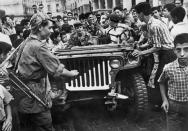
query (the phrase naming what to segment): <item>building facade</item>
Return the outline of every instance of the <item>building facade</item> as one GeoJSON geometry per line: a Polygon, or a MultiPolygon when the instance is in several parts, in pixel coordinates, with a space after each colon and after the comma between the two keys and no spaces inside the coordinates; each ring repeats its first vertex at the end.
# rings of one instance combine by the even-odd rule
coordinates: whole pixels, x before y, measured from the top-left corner
{"type": "Polygon", "coordinates": [[[78,14],[90,12],[92,9],[92,1],[90,0],[67,0],[66,3],[67,10],[69,10],[74,13],[78,13],[78,14]]]}
{"type": "Polygon", "coordinates": [[[38,5],[43,4],[44,7],[43,10],[45,13],[50,12],[54,15],[56,15],[60,13],[64,10],[66,10],[65,6],[66,4],[66,0],[0,0],[0,9],[5,11],[7,15],[13,15],[17,16],[24,15],[32,15],[34,13],[32,7],[34,5],[40,6],[38,5]]]}
{"type": "Polygon", "coordinates": [[[101,12],[112,11],[114,7],[119,6],[121,6],[123,8],[127,8],[128,10],[132,8],[132,6],[136,5],[138,3],[142,2],[147,1],[151,3],[153,3],[153,1],[160,1],[158,0],[68,0],[67,3],[67,5],[68,9],[72,11],[72,12],[76,12],[80,14],[82,13],[91,12],[89,11],[97,12],[101,12]]]}
{"type": "Polygon", "coordinates": [[[16,12],[16,15],[23,15],[24,10],[22,2],[22,0],[0,0],[0,9],[5,11],[5,14],[10,15],[15,15],[16,12]]]}

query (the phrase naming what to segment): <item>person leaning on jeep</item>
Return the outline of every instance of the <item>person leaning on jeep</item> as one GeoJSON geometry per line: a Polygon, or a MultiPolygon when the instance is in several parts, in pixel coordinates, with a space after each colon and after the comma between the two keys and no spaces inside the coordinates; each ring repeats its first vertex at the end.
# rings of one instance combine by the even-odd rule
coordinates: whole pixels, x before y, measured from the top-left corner
{"type": "Polygon", "coordinates": [[[22,43],[20,49],[19,47],[17,58],[16,57],[17,69],[18,75],[27,86],[42,100],[47,104],[48,104],[49,108],[46,108],[38,103],[36,100],[25,96],[21,99],[18,106],[18,110],[23,118],[27,118],[33,125],[34,131],[52,131],[52,120],[51,116],[50,109],[52,105],[50,94],[50,89],[51,89],[47,75],[49,74],[55,77],[62,77],[66,76],[71,77],[79,75],[77,70],[72,70],[70,71],[65,68],[63,64],[61,64],[59,60],[49,51],[47,47],[46,40],[50,36],[52,28],[52,22],[40,13],[38,13],[33,15],[30,22],[31,28],[31,35],[22,43]]]}
{"type": "Polygon", "coordinates": [[[131,35],[130,37],[130,33],[129,30],[131,29],[128,25],[120,23],[121,19],[121,17],[117,14],[114,13],[114,14],[109,15],[109,24],[110,26],[106,29],[102,29],[101,27],[100,32],[101,30],[102,34],[106,34],[107,35],[106,40],[107,41],[110,41],[108,40],[109,38],[111,43],[118,44],[123,43],[127,43],[128,40],[132,39],[131,35]]]}

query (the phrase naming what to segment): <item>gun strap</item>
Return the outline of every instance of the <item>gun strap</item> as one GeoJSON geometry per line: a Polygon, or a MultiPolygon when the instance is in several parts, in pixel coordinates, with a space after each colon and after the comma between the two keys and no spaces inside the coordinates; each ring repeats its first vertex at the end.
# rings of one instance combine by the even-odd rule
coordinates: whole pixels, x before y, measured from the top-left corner
{"type": "Polygon", "coordinates": [[[18,65],[18,63],[20,59],[23,52],[25,46],[27,42],[28,38],[22,42],[20,47],[18,51],[17,58],[16,56],[15,64],[13,70],[14,71],[16,72],[18,65]]]}

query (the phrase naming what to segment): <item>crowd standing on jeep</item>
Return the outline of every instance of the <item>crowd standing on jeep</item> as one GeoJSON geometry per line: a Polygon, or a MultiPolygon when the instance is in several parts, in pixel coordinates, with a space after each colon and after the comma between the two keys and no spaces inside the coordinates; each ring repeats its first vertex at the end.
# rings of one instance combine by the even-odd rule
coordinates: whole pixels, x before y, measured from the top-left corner
{"type": "MultiPolygon", "coordinates": [[[[120,7],[115,7],[112,12],[100,13],[97,14],[92,12],[80,15],[69,12],[53,17],[53,14],[49,12],[45,14],[42,10],[42,5],[37,9],[37,5],[33,5],[34,13],[32,17],[22,19],[20,23],[16,23],[10,16],[1,16],[0,33],[0,89],[0,94],[3,101],[0,106],[4,109],[0,110],[0,123],[2,130],[10,131],[12,128],[12,124],[15,125],[16,121],[12,121],[11,111],[9,102],[13,100],[12,111],[14,116],[24,118],[30,118],[33,125],[33,130],[40,131],[52,131],[53,129],[50,110],[51,106],[51,99],[56,99],[61,96],[64,104],[67,97],[67,92],[76,89],[71,86],[77,86],[84,87],[92,85],[94,87],[100,86],[106,88],[108,84],[111,89],[107,96],[110,101],[106,101],[107,104],[112,103],[112,107],[116,107],[117,103],[115,98],[126,98],[131,97],[131,89],[127,88],[128,86],[135,86],[136,93],[134,98],[138,108],[148,98],[153,110],[160,110],[161,106],[169,116],[170,131],[175,131],[179,130],[184,131],[187,129],[188,121],[188,95],[187,74],[188,58],[187,53],[188,39],[188,31],[187,12],[179,0],[175,0],[175,3],[170,3],[163,6],[151,7],[149,3],[143,2],[138,4],[129,11],[120,7]],[[15,84],[26,87],[30,90],[23,89],[22,92],[26,93],[18,102],[14,102],[18,96],[13,87],[15,84]],[[130,64],[134,65],[134,60],[140,60],[137,58],[142,58],[138,70],[127,71],[125,69],[130,68],[126,64],[125,60],[130,64]],[[21,79],[21,83],[14,83],[11,86],[8,77],[9,72],[14,78],[14,73],[21,79]],[[60,91],[52,91],[54,83],[54,78],[58,80],[60,84],[64,89],[60,91]],[[74,80],[67,80],[67,77],[73,77],[74,80]],[[118,88],[119,84],[127,89],[118,88]],[[14,98],[6,91],[10,91],[15,98],[14,98]],[[31,97],[26,96],[28,91],[31,97]],[[7,113],[2,116],[5,109],[7,113]],[[70,64],[69,58],[73,58],[70,64]],[[134,73],[138,71],[140,75],[134,73]],[[19,105],[18,109],[15,104],[19,105]],[[49,82],[49,78],[53,80],[49,82]],[[130,80],[127,85],[128,78],[130,80]],[[62,85],[61,81],[65,82],[62,85]],[[86,56],[88,53],[90,57],[86,56]],[[110,68],[108,65],[110,61],[110,68]],[[76,78],[77,74],[79,78],[76,78]]],[[[19,126],[15,127],[13,126],[13,130],[19,130],[19,126]]],[[[88,87],[87,90],[92,90],[88,87]]]]}

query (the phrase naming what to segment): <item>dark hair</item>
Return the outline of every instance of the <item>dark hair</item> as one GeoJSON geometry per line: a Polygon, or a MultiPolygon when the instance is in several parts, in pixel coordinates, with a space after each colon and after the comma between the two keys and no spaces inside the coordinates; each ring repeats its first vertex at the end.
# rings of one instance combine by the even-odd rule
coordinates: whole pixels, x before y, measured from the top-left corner
{"type": "Polygon", "coordinates": [[[171,17],[173,18],[177,18],[178,23],[179,22],[182,22],[184,18],[186,13],[184,8],[182,7],[175,7],[170,13],[171,17]]]}
{"type": "Polygon", "coordinates": [[[72,25],[67,24],[63,24],[61,28],[61,31],[63,31],[67,33],[71,33],[72,29],[72,25]]]}
{"type": "Polygon", "coordinates": [[[176,7],[175,4],[171,3],[164,5],[163,9],[164,8],[165,10],[165,8],[170,12],[176,7]]]}
{"type": "Polygon", "coordinates": [[[19,35],[21,34],[19,33],[23,33],[23,28],[25,28],[21,25],[17,25],[15,26],[16,34],[19,35]]]}
{"type": "Polygon", "coordinates": [[[43,4],[39,4],[39,6],[43,6],[43,4]]]}
{"type": "Polygon", "coordinates": [[[22,21],[21,19],[20,25],[23,26],[27,25],[30,21],[28,20],[30,19],[23,19],[22,21]]]}
{"type": "Polygon", "coordinates": [[[31,31],[29,30],[25,30],[23,33],[23,37],[25,40],[28,36],[29,37],[31,31]]]}
{"type": "Polygon", "coordinates": [[[74,27],[77,28],[84,25],[81,24],[83,23],[77,22],[75,24],[74,22],[74,27]]]}
{"type": "Polygon", "coordinates": [[[74,13],[74,16],[78,16],[78,13],[74,13]]]}
{"type": "Polygon", "coordinates": [[[68,12],[67,15],[69,14],[73,15],[72,12],[68,12]]]}
{"type": "Polygon", "coordinates": [[[60,35],[60,32],[57,31],[53,32],[50,36],[50,38],[53,42],[54,43],[59,35],[60,35]]]}
{"type": "Polygon", "coordinates": [[[116,23],[118,23],[121,19],[122,18],[118,15],[116,14],[113,14],[109,15],[110,22],[111,21],[112,21],[116,23]]]}
{"type": "Polygon", "coordinates": [[[142,2],[138,4],[135,6],[135,10],[139,15],[142,11],[143,14],[147,16],[151,14],[151,7],[149,3],[145,2],[142,2]]]}
{"type": "Polygon", "coordinates": [[[179,44],[188,43],[188,33],[184,33],[177,35],[174,40],[175,47],[178,43],[179,44]]]}
{"type": "Polygon", "coordinates": [[[118,10],[123,11],[123,8],[119,6],[118,6],[114,8],[113,11],[118,10]]]}
{"type": "Polygon", "coordinates": [[[6,15],[2,17],[1,20],[2,20],[2,24],[5,24],[7,20],[7,17],[10,17],[6,15]]]}
{"type": "Polygon", "coordinates": [[[85,13],[84,15],[83,13],[79,15],[79,20],[84,19],[85,19],[85,13]]]}
{"type": "Polygon", "coordinates": [[[159,6],[155,6],[157,7],[152,7],[151,9],[151,13],[156,10],[159,12],[160,10],[159,6]]]}
{"type": "Polygon", "coordinates": [[[59,15],[57,15],[57,19],[61,19],[61,16],[59,15]]]}
{"type": "Polygon", "coordinates": [[[127,8],[122,9],[125,11],[126,10],[127,12],[127,8]]]}
{"type": "Polygon", "coordinates": [[[32,5],[32,8],[37,8],[37,6],[36,5],[32,5]]]}
{"type": "Polygon", "coordinates": [[[88,19],[90,15],[94,15],[93,14],[92,12],[89,12],[85,14],[85,18],[87,18],[88,19]]]}

